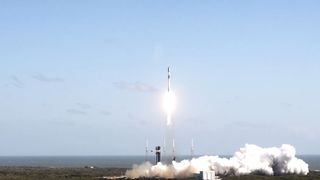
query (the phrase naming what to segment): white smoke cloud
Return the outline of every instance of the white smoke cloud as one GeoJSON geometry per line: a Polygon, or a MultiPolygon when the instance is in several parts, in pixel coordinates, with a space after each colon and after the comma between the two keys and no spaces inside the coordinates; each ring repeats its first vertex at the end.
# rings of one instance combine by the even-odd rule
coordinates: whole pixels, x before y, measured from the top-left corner
{"type": "Polygon", "coordinates": [[[187,177],[191,176],[195,173],[202,171],[214,170],[217,175],[243,175],[255,173],[269,175],[294,174],[307,175],[309,171],[308,166],[304,161],[295,157],[296,153],[295,149],[292,145],[284,144],[279,148],[275,147],[268,148],[264,148],[251,144],[246,144],[245,147],[241,148],[230,158],[221,158],[218,156],[203,156],[189,160],[184,160],[180,162],[173,162],[169,165],[159,163],[153,166],[150,162],[146,162],[140,165],[134,165],[132,170],[128,170],[125,175],[129,178],[148,177],[159,177],[168,178],[187,177]]]}

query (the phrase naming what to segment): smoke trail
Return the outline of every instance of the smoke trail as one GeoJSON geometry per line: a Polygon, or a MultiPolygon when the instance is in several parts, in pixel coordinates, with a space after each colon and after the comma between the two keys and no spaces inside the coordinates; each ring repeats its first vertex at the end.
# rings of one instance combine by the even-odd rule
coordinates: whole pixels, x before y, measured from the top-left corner
{"type": "Polygon", "coordinates": [[[304,161],[295,157],[296,153],[295,148],[290,145],[284,144],[279,148],[275,147],[267,148],[262,148],[256,145],[251,144],[247,144],[238,151],[230,158],[221,158],[218,156],[202,156],[198,158],[194,158],[191,160],[185,160],[178,162],[173,161],[171,165],[167,165],[160,163],[153,165],[149,162],[144,163],[140,165],[134,165],[132,170],[128,170],[125,175],[129,178],[148,177],[176,178],[179,177],[188,177],[193,175],[193,173],[198,173],[202,171],[214,170],[217,175],[242,175],[256,173],[268,175],[293,174],[307,175],[309,171],[308,166],[304,161]]]}

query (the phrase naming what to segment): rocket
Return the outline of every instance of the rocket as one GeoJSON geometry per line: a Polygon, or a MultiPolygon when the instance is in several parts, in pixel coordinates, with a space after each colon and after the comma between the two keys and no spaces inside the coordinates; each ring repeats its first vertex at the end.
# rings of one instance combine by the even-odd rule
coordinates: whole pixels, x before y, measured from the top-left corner
{"type": "Polygon", "coordinates": [[[170,66],[168,66],[168,92],[170,92],[170,66]]]}

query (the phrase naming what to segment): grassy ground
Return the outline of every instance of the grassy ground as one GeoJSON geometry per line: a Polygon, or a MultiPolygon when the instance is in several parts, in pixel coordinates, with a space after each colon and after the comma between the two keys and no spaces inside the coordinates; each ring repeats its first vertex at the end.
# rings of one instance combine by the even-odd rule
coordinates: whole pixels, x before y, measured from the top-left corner
{"type": "MultiPolygon", "coordinates": [[[[86,168],[51,168],[29,167],[0,167],[0,180],[80,180],[101,179],[104,177],[120,176],[125,174],[126,169],[114,168],[96,168],[92,169],[86,168]]],[[[279,176],[267,176],[251,175],[243,176],[235,177],[237,176],[225,177],[220,177],[221,179],[226,180],[285,180],[289,179],[298,180],[320,180],[320,172],[311,172],[306,176],[289,175],[279,176]]],[[[192,179],[191,177],[186,179],[192,179]]]]}
{"type": "Polygon", "coordinates": [[[0,167],[0,180],[68,180],[80,180],[99,179],[99,177],[108,176],[119,176],[125,174],[126,169],[112,168],[97,168],[93,169],[85,168],[51,168],[29,167],[0,167]]]}

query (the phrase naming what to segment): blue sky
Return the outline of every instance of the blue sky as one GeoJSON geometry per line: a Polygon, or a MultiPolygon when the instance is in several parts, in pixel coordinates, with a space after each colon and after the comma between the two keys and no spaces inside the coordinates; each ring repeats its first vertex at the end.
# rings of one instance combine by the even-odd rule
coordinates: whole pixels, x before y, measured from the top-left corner
{"type": "Polygon", "coordinates": [[[177,107],[173,118],[178,154],[189,154],[191,138],[195,140],[195,154],[231,154],[247,143],[252,143],[262,146],[279,146],[285,142],[296,146],[298,154],[318,154],[320,150],[319,138],[320,126],[319,102],[320,52],[320,22],[319,1],[157,1],[2,1],[0,3],[0,140],[1,144],[0,155],[113,155],[144,154],[145,139],[148,138],[151,146],[161,144],[165,131],[165,115],[163,111],[161,101],[166,88],[166,69],[169,64],[172,68],[172,87],[177,97],[177,107]]]}

